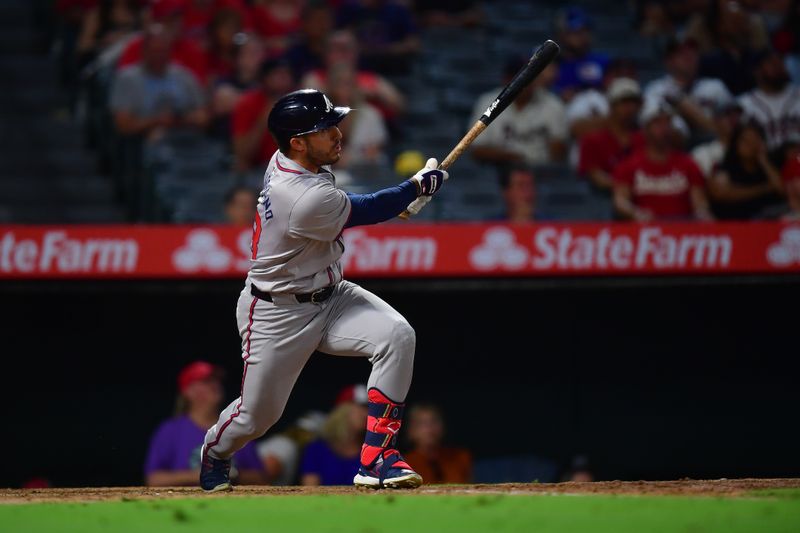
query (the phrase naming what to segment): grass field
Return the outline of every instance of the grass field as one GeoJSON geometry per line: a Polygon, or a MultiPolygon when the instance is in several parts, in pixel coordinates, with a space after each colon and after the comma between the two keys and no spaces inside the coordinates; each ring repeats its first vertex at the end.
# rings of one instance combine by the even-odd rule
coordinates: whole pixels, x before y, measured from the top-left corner
{"type": "Polygon", "coordinates": [[[489,532],[494,533],[540,531],[644,532],[653,531],[800,532],[800,488],[761,488],[754,490],[689,492],[685,495],[675,495],[670,491],[643,491],[646,495],[639,495],[625,488],[619,491],[591,490],[592,494],[541,485],[535,491],[500,486],[436,489],[407,493],[362,493],[349,490],[244,490],[233,495],[207,496],[188,490],[136,493],[88,493],[86,498],[63,492],[51,495],[45,492],[0,494],[0,531],[127,532],[231,532],[235,531],[286,532],[296,531],[372,533],[387,532],[489,532]]]}

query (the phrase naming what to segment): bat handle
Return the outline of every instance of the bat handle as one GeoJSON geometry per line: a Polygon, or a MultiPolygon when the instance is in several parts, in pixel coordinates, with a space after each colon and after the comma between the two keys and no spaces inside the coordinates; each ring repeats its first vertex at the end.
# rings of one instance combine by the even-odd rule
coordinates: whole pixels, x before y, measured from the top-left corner
{"type": "MultiPolygon", "coordinates": [[[[479,135],[486,129],[487,125],[483,122],[479,120],[472,127],[464,136],[439,165],[438,169],[443,170],[447,170],[466,150],[479,135]]],[[[408,220],[411,216],[411,213],[406,210],[402,212],[398,217],[404,220],[408,220]]]]}

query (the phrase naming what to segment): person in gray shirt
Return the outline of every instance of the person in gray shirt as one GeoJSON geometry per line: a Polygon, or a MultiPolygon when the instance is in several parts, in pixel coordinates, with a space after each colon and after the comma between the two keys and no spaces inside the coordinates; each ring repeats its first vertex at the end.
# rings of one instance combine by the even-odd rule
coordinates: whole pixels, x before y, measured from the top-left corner
{"type": "Polygon", "coordinates": [[[147,29],[144,37],[141,62],[123,69],[116,76],[111,86],[110,105],[116,130],[119,134],[127,136],[143,136],[150,140],[160,138],[168,129],[177,128],[204,129],[207,124],[208,116],[203,90],[192,73],[183,67],[170,61],[171,39],[161,25],[156,24],[147,29]]]}

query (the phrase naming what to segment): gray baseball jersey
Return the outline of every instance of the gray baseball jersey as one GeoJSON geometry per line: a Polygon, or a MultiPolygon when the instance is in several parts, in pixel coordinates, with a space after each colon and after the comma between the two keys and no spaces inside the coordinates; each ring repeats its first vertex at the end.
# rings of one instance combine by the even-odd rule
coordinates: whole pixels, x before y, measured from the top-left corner
{"type": "Polygon", "coordinates": [[[350,202],[346,194],[335,186],[335,178],[328,167],[320,174],[311,173],[277,150],[266,169],[263,188],[258,201],[258,216],[255,224],[249,281],[262,291],[273,293],[307,293],[342,281],[342,268],[339,260],[344,250],[341,233],[350,213],[350,202]]]}
{"type": "Polygon", "coordinates": [[[395,402],[404,402],[411,382],[415,345],[415,332],[401,315],[380,298],[351,282],[342,280],[342,269],[339,260],[344,250],[341,233],[348,219],[351,206],[347,195],[336,188],[329,168],[315,175],[277,151],[266,170],[254,231],[251,269],[237,305],[237,321],[242,341],[243,375],[240,396],[224,409],[215,425],[210,428],[205,437],[206,450],[213,457],[226,459],[251,440],[263,435],[280,417],[299,374],[314,351],[335,355],[367,357],[372,365],[367,387],[376,387],[395,402]],[[322,303],[299,303],[293,294],[309,292],[333,285],[332,295],[322,303]],[[257,298],[251,294],[251,285],[271,294],[272,302],[257,298]]]}

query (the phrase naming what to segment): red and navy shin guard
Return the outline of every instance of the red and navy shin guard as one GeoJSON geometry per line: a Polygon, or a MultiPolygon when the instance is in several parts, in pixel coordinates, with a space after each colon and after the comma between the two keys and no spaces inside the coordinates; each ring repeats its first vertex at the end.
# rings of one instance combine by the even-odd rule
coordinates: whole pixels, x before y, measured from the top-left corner
{"type": "MultiPolygon", "coordinates": [[[[366,467],[371,467],[380,459],[399,453],[396,449],[397,435],[401,427],[405,404],[395,403],[375,387],[368,390],[368,407],[367,430],[365,441],[361,453],[361,463],[366,467]]],[[[393,467],[411,469],[404,461],[398,461],[393,467]]]]}

